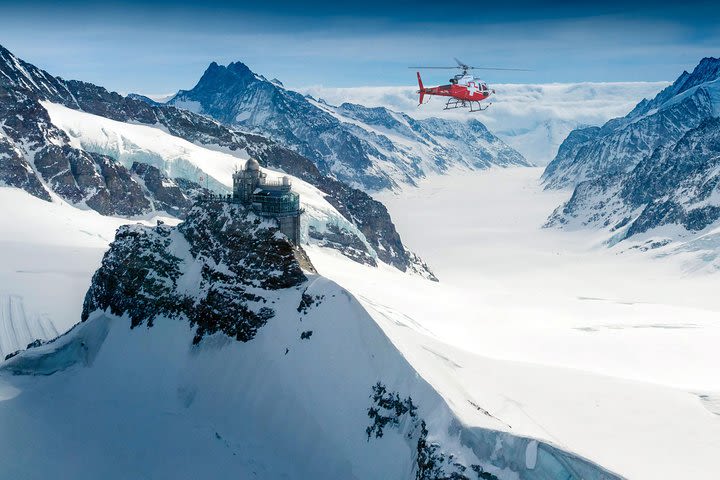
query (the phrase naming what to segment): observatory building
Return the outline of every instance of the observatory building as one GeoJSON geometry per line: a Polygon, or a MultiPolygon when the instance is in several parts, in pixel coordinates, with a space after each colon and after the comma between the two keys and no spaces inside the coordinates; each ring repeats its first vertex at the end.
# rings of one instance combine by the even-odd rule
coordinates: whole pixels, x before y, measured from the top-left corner
{"type": "Polygon", "coordinates": [[[299,201],[299,195],[293,191],[290,178],[285,176],[277,180],[267,180],[267,174],[262,172],[258,161],[251,158],[246,163],[244,169],[236,171],[233,175],[233,201],[249,206],[259,216],[274,218],[278,222],[281,232],[287,236],[294,244],[298,245],[300,241],[300,217],[301,211],[299,201]]]}

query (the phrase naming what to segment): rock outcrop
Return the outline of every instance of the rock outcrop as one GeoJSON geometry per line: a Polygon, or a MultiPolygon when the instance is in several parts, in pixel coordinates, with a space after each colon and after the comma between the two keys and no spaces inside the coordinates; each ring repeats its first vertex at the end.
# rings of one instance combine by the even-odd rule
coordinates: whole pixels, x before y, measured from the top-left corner
{"type": "Polygon", "coordinates": [[[120,227],[93,280],[84,302],[82,319],[86,320],[95,310],[106,310],[118,316],[128,314],[132,327],[143,325],[152,326],[154,317],[182,318],[196,328],[194,343],[198,343],[207,334],[221,332],[240,341],[248,341],[275,313],[264,292],[298,286],[307,280],[296,257],[296,248],[281,235],[275,222],[262,219],[240,205],[218,202],[206,202],[191,210],[185,221],[176,227],[161,225],[150,227],[137,224],[120,227]]]}

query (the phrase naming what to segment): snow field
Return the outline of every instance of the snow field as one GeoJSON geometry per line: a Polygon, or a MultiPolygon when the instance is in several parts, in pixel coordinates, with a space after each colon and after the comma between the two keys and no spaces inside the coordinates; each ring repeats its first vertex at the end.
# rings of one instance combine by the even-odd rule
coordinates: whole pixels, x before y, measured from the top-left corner
{"type": "Polygon", "coordinates": [[[377,196],[387,205],[405,242],[421,253],[440,279],[439,285],[386,269],[372,269],[346,264],[337,255],[312,247],[308,251],[319,272],[341,284],[356,296],[416,369],[444,396],[453,410],[470,425],[481,425],[548,440],[630,478],[650,479],[682,477],[707,478],[720,444],[720,419],[712,410],[720,385],[715,365],[720,364],[717,283],[713,275],[684,275],[680,258],[658,259],[605,247],[597,234],[540,229],[546,217],[568,192],[543,192],[538,183],[540,169],[496,169],[478,173],[463,172],[427,179],[415,191],[377,196]]]}

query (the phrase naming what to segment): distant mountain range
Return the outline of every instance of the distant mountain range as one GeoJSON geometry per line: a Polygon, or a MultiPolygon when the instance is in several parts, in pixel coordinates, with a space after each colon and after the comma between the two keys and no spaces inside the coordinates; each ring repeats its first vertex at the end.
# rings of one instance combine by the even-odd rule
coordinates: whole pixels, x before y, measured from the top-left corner
{"type": "Polygon", "coordinates": [[[683,239],[686,249],[691,241],[701,248],[711,251],[714,259],[720,250],[720,232],[715,228],[720,217],[720,91],[720,58],[704,58],[691,73],[685,72],[672,84],[651,100],[643,100],[625,117],[611,120],[603,126],[576,130],[571,133],[561,146],[557,156],[544,172],[543,179],[547,188],[575,188],[571,199],[556,210],[548,221],[548,225],[569,228],[595,227],[608,229],[614,242],[645,233],[647,243],[640,248],[661,248],[674,239],[683,239]]]}
{"type": "Polygon", "coordinates": [[[269,80],[253,72],[243,63],[235,62],[223,67],[213,62],[204,73],[195,87],[190,90],[178,92],[167,104],[209,116],[232,127],[265,135],[312,160],[323,174],[329,175],[356,187],[368,190],[392,189],[404,184],[412,184],[432,172],[443,172],[454,166],[473,168],[487,168],[493,166],[529,166],[528,162],[516,151],[487,130],[479,120],[472,120],[468,122],[436,118],[418,120],[382,107],[370,108],[350,103],[334,106],[285,88],[278,80],[269,80]]]}
{"type": "MultiPolygon", "coordinates": [[[[491,84],[497,93],[489,101],[493,104],[486,112],[469,114],[466,110],[444,111],[442,98],[431,99],[426,105],[418,106],[418,97],[412,72],[408,72],[408,86],[338,87],[313,86],[302,88],[300,92],[336,105],[347,103],[358,103],[371,107],[383,107],[406,114],[417,119],[436,117],[464,122],[473,119],[481,121],[491,132],[523,155],[527,161],[544,167],[556,156],[559,146],[571,130],[581,127],[602,125],[610,119],[628,113],[640,99],[654,96],[670,82],[594,82],[539,84],[491,84]]],[[[426,84],[445,81],[444,75],[429,75],[424,79],[426,84]]]]}
{"type": "MultiPolygon", "coordinates": [[[[128,126],[161,127],[157,134],[168,135],[162,140],[176,146],[178,139],[206,149],[206,157],[217,151],[230,152],[241,162],[251,154],[267,166],[286,172],[318,188],[324,197],[357,232],[334,233],[331,240],[323,237],[324,245],[334,245],[344,252],[349,244],[354,249],[360,243],[365,245],[364,259],[378,259],[403,271],[412,270],[434,278],[417,256],[405,248],[385,207],[365,193],[321,173],[311,160],[262,136],[232,129],[212,119],[184,110],[131,96],[126,97],[89,83],[56,77],[18,58],[0,45],[0,159],[0,184],[20,188],[37,197],[49,201],[59,198],[81,208],[91,208],[105,215],[136,216],[158,211],[180,216],[192,205],[191,196],[201,191],[200,180],[214,188],[226,188],[215,178],[211,183],[202,169],[185,158],[165,157],[163,142],[139,150],[126,135],[128,126]],[[84,125],[96,124],[104,118],[117,122],[113,139],[121,142],[120,148],[109,150],[96,142],[82,142],[85,132],[65,130],[55,125],[49,115],[46,102],[72,110],[102,117],[93,122],[85,120],[84,125]]],[[[62,108],[50,109],[61,113],[62,108]]]]}

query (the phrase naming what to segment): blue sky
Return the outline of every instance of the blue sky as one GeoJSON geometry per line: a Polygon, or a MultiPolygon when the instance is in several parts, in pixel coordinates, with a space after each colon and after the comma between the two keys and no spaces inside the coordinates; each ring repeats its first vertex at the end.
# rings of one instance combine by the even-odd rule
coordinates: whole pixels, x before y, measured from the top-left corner
{"type": "MultiPolygon", "coordinates": [[[[238,59],[269,78],[277,77],[289,86],[349,86],[414,84],[414,74],[406,66],[420,64],[451,64],[454,55],[473,65],[528,68],[533,72],[487,72],[482,75],[493,83],[543,83],[547,82],[672,80],[684,69],[691,69],[703,56],[720,56],[720,9],[711,2],[641,2],[608,0],[603,2],[537,1],[420,1],[382,2],[377,0],[322,2],[286,1],[225,2],[211,0],[200,3],[159,1],[150,6],[134,1],[92,3],[80,2],[0,2],[0,43],[24,59],[60,76],[90,81],[120,92],[166,93],[191,88],[211,61],[225,64],[238,59]]],[[[450,76],[447,72],[426,72],[426,83],[443,82],[450,76]]]]}

